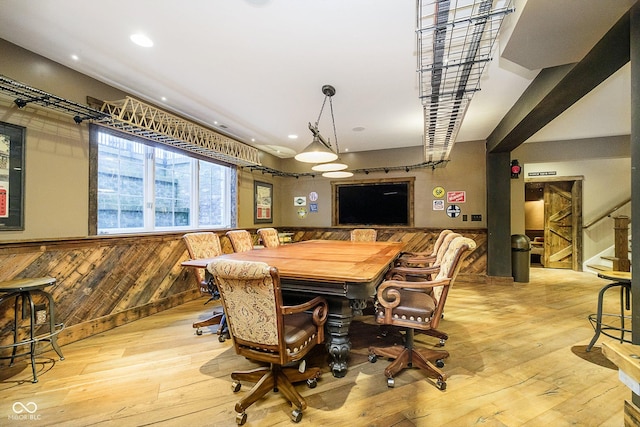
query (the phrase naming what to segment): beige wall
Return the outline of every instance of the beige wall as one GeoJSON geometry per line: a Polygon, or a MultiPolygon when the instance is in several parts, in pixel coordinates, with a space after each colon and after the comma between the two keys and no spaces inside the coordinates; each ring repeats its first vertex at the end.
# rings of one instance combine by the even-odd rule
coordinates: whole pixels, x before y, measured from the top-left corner
{"type": "MultiPolygon", "coordinates": [[[[446,167],[433,169],[429,168],[385,172],[358,173],[347,180],[355,180],[415,177],[414,198],[414,219],[416,227],[441,228],[486,228],[485,145],[483,141],[459,143],[452,149],[451,160],[446,167]],[[432,193],[436,186],[442,186],[447,191],[465,191],[467,200],[459,204],[462,214],[455,219],[448,217],[444,211],[434,211],[432,207],[435,198],[432,193]],[[480,214],[483,221],[471,222],[471,214],[480,214]],[[463,221],[463,215],[467,215],[467,222],[463,221]]],[[[280,211],[280,224],[287,226],[330,227],[332,223],[331,179],[318,177],[278,178],[279,191],[277,203],[280,211]],[[318,213],[307,212],[305,216],[298,215],[299,207],[293,205],[294,196],[308,196],[311,191],[318,193],[318,213]]],[[[421,147],[410,148],[352,153],[348,156],[343,156],[343,160],[353,169],[415,165],[423,160],[423,155],[421,147]]]]}

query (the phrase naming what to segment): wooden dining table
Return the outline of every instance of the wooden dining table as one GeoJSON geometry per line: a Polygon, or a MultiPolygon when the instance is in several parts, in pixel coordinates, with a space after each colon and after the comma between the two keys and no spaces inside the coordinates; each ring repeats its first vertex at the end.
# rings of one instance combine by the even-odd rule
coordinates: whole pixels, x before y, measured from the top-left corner
{"type": "MultiPolygon", "coordinates": [[[[304,299],[316,296],[326,297],[329,307],[329,316],[326,324],[327,332],[327,348],[332,358],[331,365],[332,372],[335,377],[343,377],[347,371],[347,362],[351,346],[348,332],[353,317],[361,314],[369,299],[374,296],[377,285],[383,280],[385,274],[402,251],[404,242],[359,242],[328,240],[311,240],[288,244],[284,244],[274,248],[262,248],[244,252],[221,255],[222,258],[246,261],[261,261],[278,269],[285,302],[293,304],[304,299]]],[[[182,266],[205,268],[213,259],[186,260],[182,266]]]]}

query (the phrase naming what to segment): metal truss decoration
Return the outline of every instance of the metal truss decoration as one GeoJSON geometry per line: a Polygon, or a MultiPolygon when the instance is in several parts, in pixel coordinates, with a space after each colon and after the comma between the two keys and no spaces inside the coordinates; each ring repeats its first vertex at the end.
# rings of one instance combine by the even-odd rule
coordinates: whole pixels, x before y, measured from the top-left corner
{"type": "Polygon", "coordinates": [[[493,46],[505,15],[512,12],[511,0],[497,0],[497,7],[492,9],[494,0],[417,0],[417,42],[420,97],[423,105],[424,119],[425,157],[427,161],[442,160],[448,159],[464,116],[474,93],[480,89],[480,80],[485,66],[491,59],[493,46]]]}
{"type": "Polygon", "coordinates": [[[71,101],[32,87],[0,75],[0,91],[15,97],[14,103],[20,108],[33,104],[71,115],[77,125],[86,120],[92,120],[101,125],[119,130],[160,143],[171,146],[203,156],[239,166],[260,165],[258,149],[225,136],[214,131],[159,109],[153,106],[129,97],[122,101],[104,102],[100,109],[94,108],[71,101]]]}
{"type": "Polygon", "coordinates": [[[103,125],[142,137],[200,155],[220,160],[240,166],[259,165],[259,151],[255,148],[230,138],[153,106],[128,96],[124,100],[114,101],[105,101],[100,111],[108,114],[112,119],[103,125]]]}

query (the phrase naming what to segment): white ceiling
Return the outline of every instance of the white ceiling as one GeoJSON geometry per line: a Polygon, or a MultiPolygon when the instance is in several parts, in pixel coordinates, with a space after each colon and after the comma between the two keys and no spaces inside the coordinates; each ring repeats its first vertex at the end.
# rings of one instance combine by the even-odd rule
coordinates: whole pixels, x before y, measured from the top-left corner
{"type": "MultiPolygon", "coordinates": [[[[114,0],[99,2],[81,0],[1,0],[0,37],[150,102],[273,153],[286,158],[302,150],[313,138],[307,124],[316,122],[324,96],[320,88],[327,83],[337,88],[333,103],[340,150],[358,151],[422,145],[423,128],[422,106],[418,97],[416,65],[415,0],[114,0]],[[128,40],[133,32],[143,32],[154,41],[153,48],[141,48],[128,40]],[[289,134],[298,134],[298,140],[288,139],[289,134]]],[[[481,80],[481,91],[474,96],[456,141],[485,140],[541,68],[578,61],[636,0],[527,0],[515,1],[516,11],[506,17],[498,44],[502,57],[497,52],[481,80]]],[[[531,141],[572,139],[630,133],[630,72],[627,66],[531,138],[531,141]]],[[[335,142],[328,103],[318,125],[322,136],[335,142]]],[[[21,76],[6,76],[19,82],[21,76]]]]}

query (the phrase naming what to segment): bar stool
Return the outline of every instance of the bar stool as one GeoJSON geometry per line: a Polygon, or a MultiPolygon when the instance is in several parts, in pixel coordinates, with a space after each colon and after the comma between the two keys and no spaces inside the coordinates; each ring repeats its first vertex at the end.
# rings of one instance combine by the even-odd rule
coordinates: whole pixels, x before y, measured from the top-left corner
{"type": "Polygon", "coordinates": [[[38,278],[26,278],[0,282],[0,293],[4,294],[0,298],[0,304],[15,298],[14,309],[13,340],[13,344],[0,346],[0,349],[11,348],[12,352],[11,356],[2,356],[0,359],[11,359],[10,366],[12,366],[16,357],[30,354],[33,376],[33,383],[38,382],[36,371],[35,360],[36,344],[40,341],[49,341],[61,360],[65,360],[57,341],[57,334],[64,329],[64,324],[55,324],[55,305],[51,294],[43,289],[56,283],[56,279],[49,277],[40,277],[38,278]],[[37,326],[46,323],[47,308],[49,317],[49,330],[43,334],[36,335],[37,326]],[[34,294],[43,295],[49,303],[43,306],[34,304],[33,298],[34,294]],[[21,327],[28,328],[28,336],[20,340],[19,331],[21,327]],[[20,353],[16,350],[22,346],[28,346],[28,350],[20,353]],[[29,323],[23,326],[19,325],[21,320],[28,320],[29,323]]]}
{"type": "Polygon", "coordinates": [[[595,344],[601,333],[612,338],[617,339],[621,342],[631,343],[631,339],[625,339],[625,333],[631,334],[632,330],[625,327],[625,320],[631,321],[630,316],[625,316],[624,312],[630,310],[631,294],[631,272],[609,271],[598,272],[598,277],[615,281],[604,286],[599,292],[598,296],[597,313],[589,315],[589,320],[592,324],[595,330],[595,334],[586,349],[588,353],[595,344]],[[603,313],[603,298],[608,289],[618,288],[620,292],[620,314],[613,314],[603,313]],[[603,316],[619,319],[620,325],[611,325],[603,322],[603,316]],[[609,331],[619,331],[619,337],[612,335],[609,331]]]}

